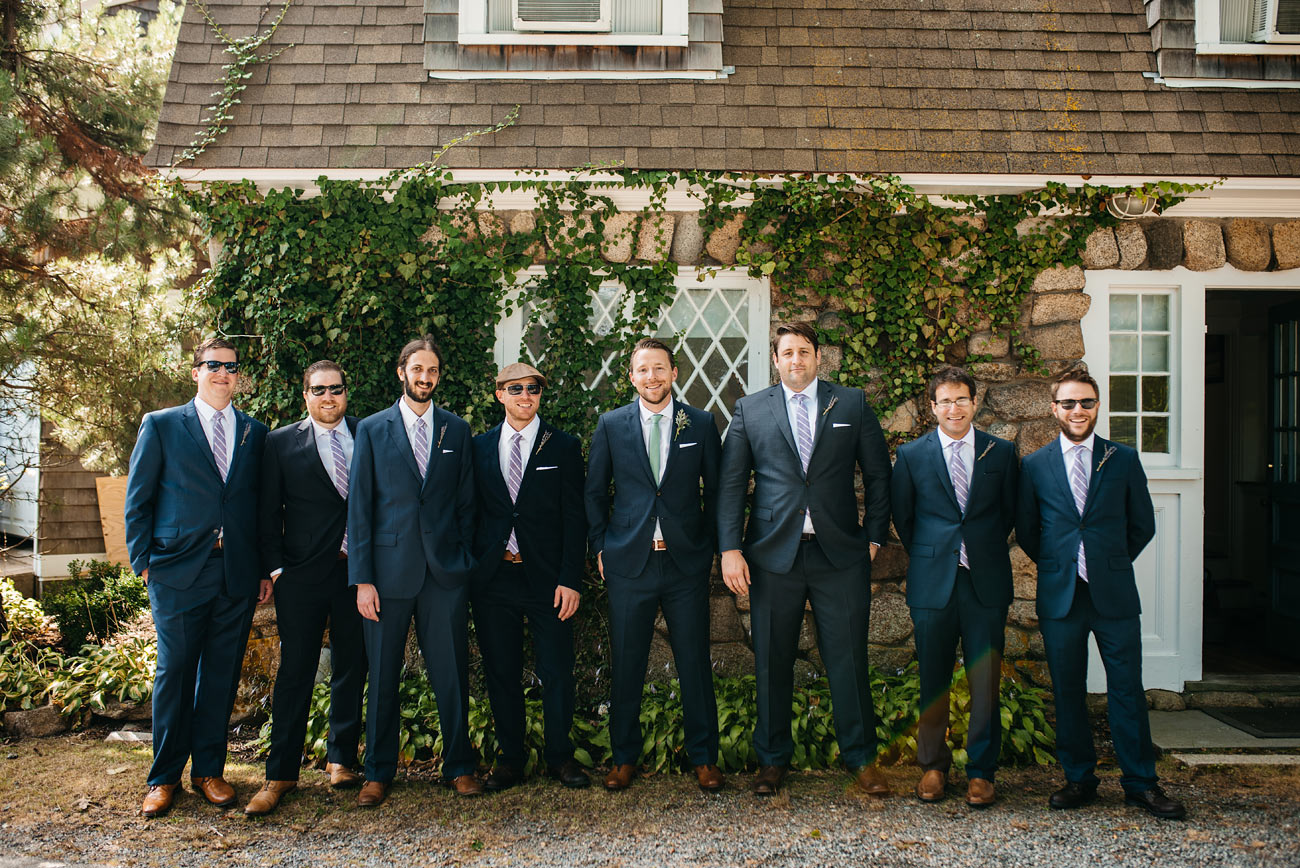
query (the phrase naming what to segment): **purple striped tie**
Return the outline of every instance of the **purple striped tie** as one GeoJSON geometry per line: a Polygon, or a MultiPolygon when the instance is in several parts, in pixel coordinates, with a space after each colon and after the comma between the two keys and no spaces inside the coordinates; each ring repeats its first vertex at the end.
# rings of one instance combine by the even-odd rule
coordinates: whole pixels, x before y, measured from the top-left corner
{"type": "MultiPolygon", "coordinates": [[[[522,472],[521,444],[524,436],[520,431],[513,435],[509,464],[509,471],[507,481],[508,490],[512,503],[516,502],[521,482],[522,472]]],[[[507,543],[507,549],[512,554],[518,554],[518,545],[515,532],[512,527],[507,543]]]]}
{"type": "Polygon", "coordinates": [[[228,468],[227,448],[224,427],[224,412],[217,412],[213,417],[212,440],[212,448],[214,457],[219,475],[223,482],[227,480],[228,468]]]}
{"type": "Polygon", "coordinates": [[[796,402],[797,435],[799,456],[804,474],[807,475],[812,449],[812,439],[811,424],[808,417],[807,404],[808,400],[807,396],[801,393],[797,393],[793,397],[796,402]]]}
{"type": "MultiPolygon", "coordinates": [[[[950,445],[951,452],[949,464],[950,475],[958,505],[963,515],[965,514],[969,493],[969,484],[965,467],[960,454],[963,441],[953,441],[950,445]]],[[[965,543],[963,538],[960,544],[959,561],[960,566],[969,568],[965,543]]]]}
{"type": "MultiPolygon", "coordinates": [[[[1082,445],[1078,445],[1073,448],[1074,456],[1074,462],[1071,475],[1071,488],[1077,510],[1082,519],[1086,505],[1088,486],[1088,475],[1086,465],[1086,454],[1088,450],[1082,445]]],[[[1078,551],[1078,564],[1077,571],[1080,578],[1087,582],[1087,572],[1085,548],[1081,538],[1078,551]]]]}
{"type": "MultiPolygon", "coordinates": [[[[334,467],[333,481],[340,496],[346,500],[348,493],[348,469],[340,439],[337,430],[331,430],[330,435],[331,445],[334,467]]],[[[346,555],[348,550],[348,538],[346,525],[341,547],[341,552],[346,555]]]]}
{"type": "Polygon", "coordinates": [[[419,417],[414,425],[413,448],[415,458],[420,479],[423,480],[426,476],[429,457],[429,442],[424,419],[419,417]]]}

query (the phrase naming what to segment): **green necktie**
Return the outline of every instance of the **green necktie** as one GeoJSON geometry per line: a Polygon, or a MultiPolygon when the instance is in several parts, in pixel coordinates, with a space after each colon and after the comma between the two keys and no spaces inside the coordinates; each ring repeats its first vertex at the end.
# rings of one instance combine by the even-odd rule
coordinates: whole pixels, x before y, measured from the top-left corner
{"type": "Polygon", "coordinates": [[[660,449],[661,437],[659,424],[663,414],[654,414],[651,418],[652,426],[649,438],[648,450],[650,463],[654,480],[658,484],[660,477],[660,449]]]}

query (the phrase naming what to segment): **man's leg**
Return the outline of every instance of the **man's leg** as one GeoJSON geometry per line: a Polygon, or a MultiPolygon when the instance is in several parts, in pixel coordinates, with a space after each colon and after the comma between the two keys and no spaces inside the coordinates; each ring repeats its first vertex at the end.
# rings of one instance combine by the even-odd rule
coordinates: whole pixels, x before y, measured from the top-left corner
{"type": "Polygon", "coordinates": [[[967,737],[967,778],[978,778],[993,782],[1000,754],[1002,737],[1000,705],[1001,663],[1005,640],[1006,608],[984,606],[977,597],[968,572],[960,569],[954,595],[957,603],[963,651],[971,698],[971,711],[967,737]]]}
{"type": "Polygon", "coordinates": [[[180,611],[184,596],[154,581],[147,586],[157,637],[157,660],[152,696],[153,763],[148,778],[149,786],[178,784],[191,752],[195,688],[199,658],[207,627],[207,605],[180,611]]]}
{"type": "Polygon", "coordinates": [[[369,692],[367,701],[366,726],[365,775],[367,781],[389,784],[395,776],[398,755],[400,710],[399,687],[406,641],[416,600],[387,598],[382,599],[382,609],[379,622],[362,619],[363,632],[368,663],[369,692]]]}
{"type": "Polygon", "coordinates": [[[951,753],[946,737],[949,724],[949,690],[952,680],[959,631],[957,607],[952,599],[941,609],[911,608],[920,685],[920,714],[917,737],[917,765],[924,771],[938,770],[946,774],[951,767],[951,753]]]}
{"type": "Polygon", "coordinates": [[[196,777],[214,777],[223,775],[227,753],[229,723],[237,693],[244,655],[256,604],[255,596],[231,598],[225,595],[224,590],[210,604],[207,630],[199,661],[197,682],[195,688],[191,776],[196,777]]]}
{"type": "Polygon", "coordinates": [[[275,590],[274,599],[280,643],[280,659],[272,699],[272,732],[266,767],[266,779],[270,781],[298,781],[319,652],[329,611],[329,597],[317,587],[292,585],[280,582],[275,590]]]}
{"type": "Polygon", "coordinates": [[[1093,608],[1085,584],[1079,582],[1070,611],[1062,619],[1041,619],[1040,624],[1051,675],[1055,700],[1057,754],[1067,781],[1091,788],[1097,787],[1096,757],[1086,701],[1086,685],[1088,654],[1087,640],[1093,608]]]}
{"type": "Polygon", "coordinates": [[[718,718],[709,647],[709,592],[707,575],[690,576],[681,572],[669,557],[663,561],[665,579],[661,596],[661,604],[679,678],[683,710],[684,745],[689,761],[693,766],[716,765],[719,745],[718,718]]]}
{"type": "Polygon", "coordinates": [[[415,622],[417,638],[425,660],[428,677],[436,699],[443,742],[443,778],[448,781],[474,772],[477,765],[468,735],[468,588],[445,589],[428,576],[423,587],[415,599],[415,622]]]}
{"type": "Polygon", "coordinates": [[[643,574],[634,578],[611,576],[607,579],[610,609],[610,634],[613,675],[610,708],[610,737],[613,765],[637,764],[640,760],[642,736],[639,716],[655,616],[659,607],[659,589],[662,577],[662,560],[669,556],[665,553],[652,553],[643,574]]]}
{"type": "Polygon", "coordinates": [[[1157,783],[1154,748],[1151,740],[1148,711],[1141,673],[1141,630],[1139,617],[1113,619],[1096,616],[1093,621],[1093,631],[1107,676],[1107,707],[1113,745],[1122,773],[1121,784],[1126,792],[1141,792],[1149,789],[1157,783]]]}
{"type": "Polygon", "coordinates": [[[497,762],[509,766],[522,773],[525,762],[525,712],[522,682],[523,656],[523,608],[520,603],[520,595],[525,589],[524,566],[502,561],[487,584],[475,588],[472,597],[472,608],[498,747],[497,762]]]}
{"type": "Polygon", "coordinates": [[[330,596],[329,629],[331,680],[330,728],[327,745],[327,761],[352,768],[356,764],[362,721],[362,710],[367,664],[361,617],[356,605],[356,588],[348,586],[346,561],[339,561],[332,579],[333,591],[330,596]]]}
{"type": "MultiPolygon", "coordinates": [[[[792,716],[793,668],[804,611],[807,587],[800,557],[789,574],[773,574],[751,565],[751,629],[755,658],[757,701],[757,722],[753,741],[759,764],[763,766],[787,766],[793,753],[792,716]]],[[[816,543],[802,543],[801,547],[816,543]]]]}
{"type": "Polygon", "coordinates": [[[574,749],[570,736],[575,708],[574,649],[574,618],[562,622],[554,605],[554,591],[530,591],[526,597],[526,613],[534,646],[537,674],[542,683],[544,732],[544,759],[547,767],[556,768],[573,759],[574,749]]]}

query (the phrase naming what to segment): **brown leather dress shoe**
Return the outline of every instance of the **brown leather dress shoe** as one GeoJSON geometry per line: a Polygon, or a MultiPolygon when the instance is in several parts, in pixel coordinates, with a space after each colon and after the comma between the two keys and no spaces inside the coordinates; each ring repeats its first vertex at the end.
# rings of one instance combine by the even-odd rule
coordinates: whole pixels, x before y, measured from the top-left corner
{"type": "Polygon", "coordinates": [[[482,782],[473,774],[464,774],[456,777],[447,784],[455,791],[458,796],[467,797],[480,795],[484,793],[484,787],[482,782]]]}
{"type": "Polygon", "coordinates": [[[932,769],[925,772],[916,785],[916,795],[921,801],[931,803],[940,801],[945,797],[946,775],[944,771],[939,769],[932,769]]]}
{"type": "Polygon", "coordinates": [[[178,784],[169,784],[165,785],[154,785],[150,787],[142,805],[142,814],[147,818],[152,818],[166,814],[172,806],[178,784]]]}
{"type": "Polygon", "coordinates": [[[619,764],[612,767],[604,781],[605,789],[613,791],[627,789],[636,774],[636,767],[632,764],[619,764]]]}
{"type": "Polygon", "coordinates": [[[753,792],[757,795],[764,796],[775,795],[781,787],[788,770],[786,766],[761,766],[752,785],[753,792]]]}
{"type": "Polygon", "coordinates": [[[874,765],[867,765],[859,768],[854,772],[854,783],[861,791],[869,795],[881,797],[890,796],[891,790],[882,773],[874,765]]]}
{"type": "Polygon", "coordinates": [[[283,795],[297,788],[297,781],[273,781],[267,780],[263,786],[249,801],[245,807],[244,814],[252,816],[259,816],[268,814],[276,808],[283,795]]]}
{"type": "Polygon", "coordinates": [[[716,765],[707,764],[694,767],[700,789],[706,792],[715,792],[721,790],[724,785],[724,776],[716,765]]]}
{"type": "Polygon", "coordinates": [[[233,806],[236,802],[236,794],[232,786],[220,776],[208,776],[191,777],[191,783],[194,790],[199,793],[210,803],[217,807],[226,808],[233,806]]]}
{"type": "Polygon", "coordinates": [[[376,781],[365,781],[358,794],[357,803],[359,807],[377,807],[385,800],[389,784],[376,781]]]}
{"type": "Polygon", "coordinates": [[[993,804],[996,800],[993,782],[980,778],[971,778],[968,783],[968,789],[966,799],[968,806],[979,808],[984,808],[993,804]]]}
{"type": "Polygon", "coordinates": [[[325,770],[330,778],[330,784],[331,788],[345,789],[352,788],[362,785],[364,777],[347,766],[339,763],[326,763],[325,770]]]}

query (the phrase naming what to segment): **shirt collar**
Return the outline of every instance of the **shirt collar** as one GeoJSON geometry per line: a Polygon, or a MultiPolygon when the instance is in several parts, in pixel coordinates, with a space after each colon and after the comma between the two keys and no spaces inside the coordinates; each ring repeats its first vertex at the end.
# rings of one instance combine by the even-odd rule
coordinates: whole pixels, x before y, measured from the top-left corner
{"type": "Polygon", "coordinates": [[[1090,454],[1094,451],[1096,432],[1092,432],[1082,443],[1076,443],[1067,438],[1063,432],[1059,436],[1061,447],[1063,454],[1069,455],[1074,447],[1080,445],[1084,446],[1090,454]]]}
{"type": "Polygon", "coordinates": [[[210,423],[213,417],[219,413],[229,419],[233,414],[233,403],[228,403],[224,409],[219,411],[202,399],[197,396],[194,399],[196,410],[204,422],[210,423]]]}
{"type": "Polygon", "coordinates": [[[784,400],[788,404],[795,394],[801,394],[805,395],[812,400],[814,406],[816,406],[818,380],[816,377],[802,390],[798,392],[792,391],[783,381],[781,385],[784,395],[784,400]]]}
{"type": "Polygon", "coordinates": [[[407,403],[404,397],[398,401],[405,428],[409,429],[414,425],[417,419],[424,419],[428,425],[432,425],[432,417],[431,413],[433,406],[431,403],[423,415],[417,415],[407,403]]]}
{"type": "MultiPolygon", "coordinates": [[[[638,398],[637,403],[640,414],[641,421],[643,425],[648,424],[655,413],[647,408],[643,400],[638,398]]],[[[667,418],[671,418],[673,413],[673,406],[674,402],[671,397],[668,403],[660,413],[667,418]]]]}
{"type": "Polygon", "coordinates": [[[510,442],[516,433],[520,433],[524,435],[524,442],[531,443],[536,437],[541,425],[540,415],[535,415],[531,421],[524,428],[517,432],[507,421],[502,421],[503,438],[506,443],[510,442]]]}
{"type": "Polygon", "coordinates": [[[315,419],[309,416],[308,418],[312,426],[315,438],[328,437],[332,431],[338,431],[341,438],[346,439],[351,437],[346,423],[346,419],[341,419],[338,425],[334,428],[327,428],[318,423],[315,419]]]}
{"type": "Polygon", "coordinates": [[[964,436],[956,440],[950,437],[940,428],[936,428],[942,448],[946,450],[950,448],[953,442],[960,442],[970,444],[973,450],[974,444],[974,436],[975,430],[973,425],[971,425],[964,436]]]}

